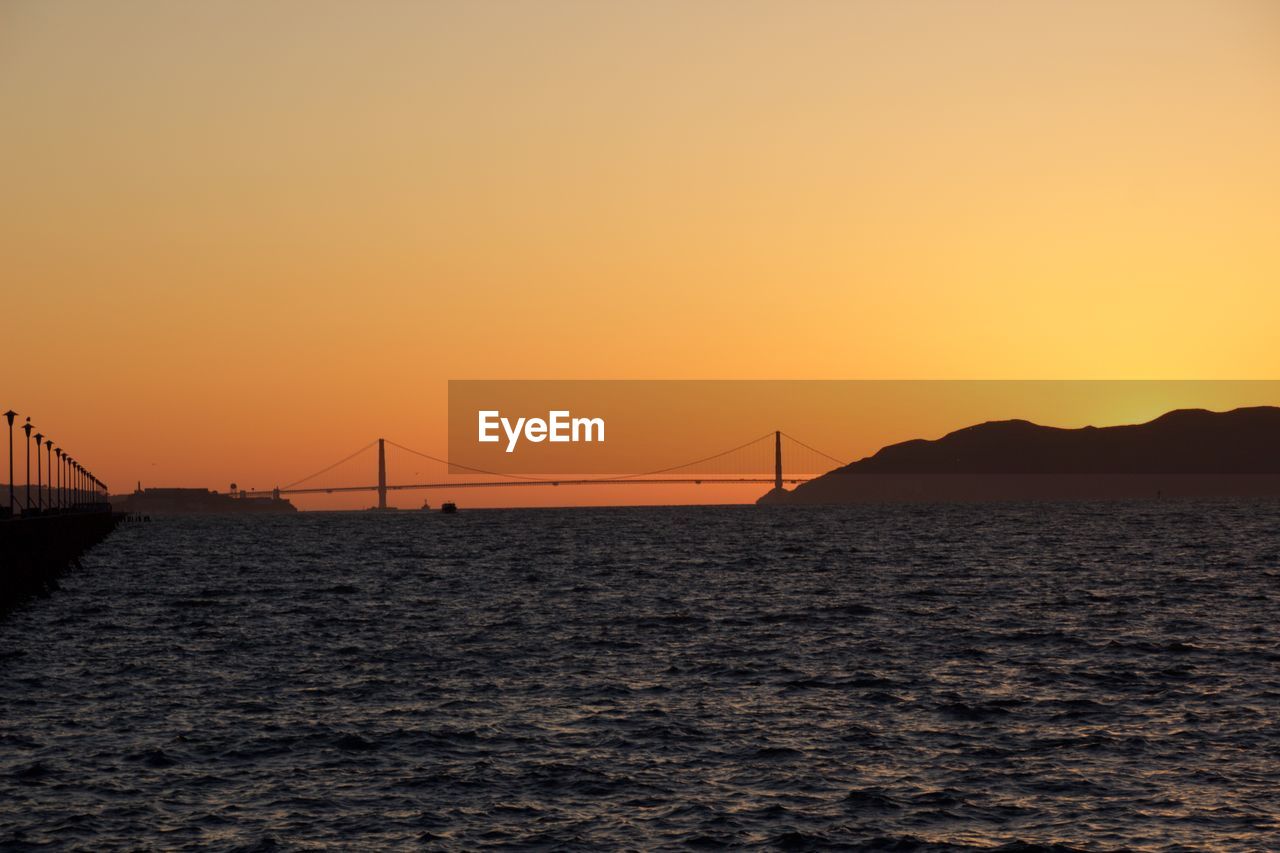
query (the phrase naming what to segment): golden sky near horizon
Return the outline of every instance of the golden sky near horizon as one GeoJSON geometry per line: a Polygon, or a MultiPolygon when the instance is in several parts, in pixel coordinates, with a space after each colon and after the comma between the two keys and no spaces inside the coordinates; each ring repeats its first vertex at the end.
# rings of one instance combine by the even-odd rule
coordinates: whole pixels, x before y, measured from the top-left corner
{"type": "MultiPolygon", "coordinates": [[[[315,470],[380,435],[443,456],[448,378],[1280,378],[1280,6],[1269,0],[1129,2],[419,2],[77,2],[9,0],[0,3],[0,241],[6,349],[0,403],[28,414],[117,488],[131,484],[270,487],[315,470]]],[[[479,491],[456,498],[470,505],[567,499],[479,491]]],[[[625,501],[704,499],[688,491],[626,494],[625,501]]],[[[620,500],[593,492],[573,502],[620,500]]],[[[852,441],[839,455],[871,452],[852,441]]]]}

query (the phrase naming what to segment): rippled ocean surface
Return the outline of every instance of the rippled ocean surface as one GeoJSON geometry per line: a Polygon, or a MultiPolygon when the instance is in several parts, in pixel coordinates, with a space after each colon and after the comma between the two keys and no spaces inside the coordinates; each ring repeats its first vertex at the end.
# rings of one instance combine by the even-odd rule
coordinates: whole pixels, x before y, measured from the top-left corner
{"type": "Polygon", "coordinates": [[[28,848],[377,849],[401,847],[591,849],[736,846],[789,849],[1280,850],[1280,502],[1161,503],[921,507],[580,509],[165,519],[123,526],[50,596],[0,620],[0,847],[28,848]]]}

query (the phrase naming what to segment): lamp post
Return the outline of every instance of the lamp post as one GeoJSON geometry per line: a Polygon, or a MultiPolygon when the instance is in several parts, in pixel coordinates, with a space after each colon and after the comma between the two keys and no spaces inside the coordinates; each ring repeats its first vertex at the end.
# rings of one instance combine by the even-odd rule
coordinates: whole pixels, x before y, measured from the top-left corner
{"type": "Polygon", "coordinates": [[[44,437],[41,433],[37,432],[35,436],[35,440],[37,467],[37,489],[36,502],[38,511],[43,508],[42,467],[40,453],[41,445],[44,437]]]}
{"type": "Polygon", "coordinates": [[[12,513],[15,501],[15,491],[13,481],[13,423],[17,413],[11,410],[4,412],[4,417],[7,419],[9,428],[9,476],[8,480],[9,494],[9,501],[8,505],[10,513],[12,513]]]}
{"type": "Polygon", "coordinates": [[[54,477],[52,459],[52,449],[53,443],[51,438],[46,438],[45,444],[46,452],[46,495],[45,508],[51,510],[54,508],[53,499],[53,481],[54,477]]]}
{"type": "Polygon", "coordinates": [[[32,427],[29,416],[23,426],[23,430],[25,434],[26,468],[26,478],[24,498],[25,507],[29,511],[32,507],[30,489],[30,463],[31,453],[30,440],[33,427],[32,427]]]}
{"type": "Polygon", "coordinates": [[[63,492],[63,453],[61,447],[54,447],[54,453],[57,458],[57,467],[58,471],[57,482],[57,505],[60,510],[64,507],[63,492]]]}

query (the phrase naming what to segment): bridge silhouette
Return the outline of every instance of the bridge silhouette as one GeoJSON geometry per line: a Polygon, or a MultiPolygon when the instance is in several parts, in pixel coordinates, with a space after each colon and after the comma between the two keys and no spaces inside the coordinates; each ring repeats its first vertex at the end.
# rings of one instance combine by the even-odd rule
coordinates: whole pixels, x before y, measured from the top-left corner
{"type": "Polygon", "coordinates": [[[451,462],[381,437],[337,461],[289,484],[268,490],[231,490],[238,497],[274,497],[362,492],[377,492],[378,509],[386,509],[388,492],[471,488],[649,485],[772,484],[775,488],[802,483],[821,473],[845,462],[778,430],[726,450],[673,466],[631,474],[590,477],[537,477],[486,470],[451,462]],[[456,480],[389,484],[387,476],[387,445],[446,467],[495,479],[456,480]],[[355,485],[307,485],[313,481],[377,447],[376,483],[355,485]],[[801,474],[783,475],[783,446],[788,448],[788,458],[801,474]]]}

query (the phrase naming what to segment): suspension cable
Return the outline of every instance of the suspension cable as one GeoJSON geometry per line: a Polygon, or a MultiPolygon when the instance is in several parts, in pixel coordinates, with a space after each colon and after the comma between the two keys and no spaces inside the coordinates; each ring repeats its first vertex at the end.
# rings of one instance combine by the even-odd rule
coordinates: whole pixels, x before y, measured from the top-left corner
{"type": "Polygon", "coordinates": [[[454,468],[460,468],[475,473],[479,473],[494,476],[531,481],[546,482],[555,482],[554,478],[547,478],[527,476],[491,471],[448,461],[410,448],[387,439],[386,443],[405,451],[438,463],[454,468]]]}
{"type": "Polygon", "coordinates": [[[848,463],[815,448],[784,432],[781,434],[793,442],[810,451],[824,457],[829,460],[837,463],[842,466],[848,463]]]}
{"type": "Polygon", "coordinates": [[[617,480],[622,480],[640,477],[645,477],[674,471],[717,459],[743,449],[771,437],[771,432],[735,447],[706,457],[667,468],[610,478],[617,480]]]}
{"type": "MultiPolygon", "coordinates": [[[[674,471],[717,459],[723,457],[767,439],[773,433],[768,433],[747,442],[712,455],[667,468],[616,476],[603,476],[598,479],[613,481],[646,477],[674,471]]],[[[406,447],[387,438],[387,443],[398,448],[438,463],[492,476],[540,482],[557,482],[556,478],[526,476],[493,471],[455,463],[406,447]]]]}
{"type": "Polygon", "coordinates": [[[298,480],[280,488],[283,490],[290,489],[325,473],[349,461],[372,447],[376,444],[376,440],[366,445],[348,456],[312,474],[298,480]]]}

